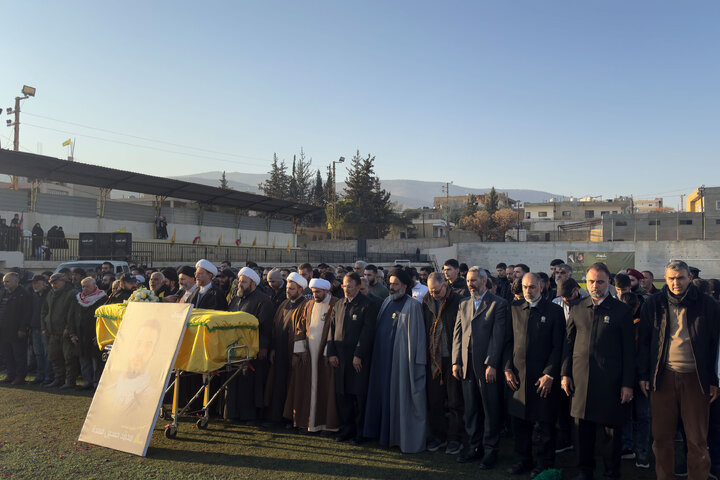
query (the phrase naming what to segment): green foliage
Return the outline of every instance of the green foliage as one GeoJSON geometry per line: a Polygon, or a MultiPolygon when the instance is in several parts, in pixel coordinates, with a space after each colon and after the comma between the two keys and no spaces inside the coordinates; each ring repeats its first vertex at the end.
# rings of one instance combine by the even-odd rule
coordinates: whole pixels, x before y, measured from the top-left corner
{"type": "Polygon", "coordinates": [[[289,199],[289,189],[290,179],[287,173],[287,168],[284,161],[279,162],[277,154],[274,153],[273,158],[273,162],[269,173],[270,177],[266,181],[259,185],[259,187],[266,196],[284,200],[289,199]]]}
{"type": "Polygon", "coordinates": [[[485,205],[485,209],[491,216],[497,212],[499,208],[499,201],[497,193],[493,185],[486,198],[485,205]]]}
{"type": "Polygon", "coordinates": [[[223,171],[220,180],[220,188],[225,190],[229,190],[230,188],[228,184],[228,182],[226,178],[226,173],[227,172],[223,171]]]}

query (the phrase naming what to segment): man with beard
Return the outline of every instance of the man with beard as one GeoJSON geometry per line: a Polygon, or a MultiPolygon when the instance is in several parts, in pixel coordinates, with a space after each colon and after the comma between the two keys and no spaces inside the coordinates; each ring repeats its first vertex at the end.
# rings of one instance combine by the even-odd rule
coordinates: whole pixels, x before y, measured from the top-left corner
{"type": "Polygon", "coordinates": [[[111,304],[122,303],[128,300],[132,294],[137,288],[138,282],[136,277],[129,273],[122,274],[120,281],[120,289],[110,295],[107,303],[111,304]]]}
{"type": "Polygon", "coordinates": [[[28,341],[27,336],[30,331],[30,326],[33,310],[31,297],[25,288],[20,285],[20,276],[12,271],[3,277],[4,290],[0,294],[0,354],[3,358],[7,374],[3,382],[15,385],[24,385],[27,372],[27,353],[28,341]]]}
{"type": "Polygon", "coordinates": [[[224,417],[246,422],[251,425],[263,418],[265,384],[266,384],[269,366],[267,357],[271,342],[273,319],[275,309],[270,298],[257,288],[261,279],[253,269],[245,267],[238,273],[238,282],[237,295],[233,298],[229,307],[229,311],[236,312],[244,312],[255,316],[258,320],[259,342],[259,351],[256,359],[249,362],[247,373],[238,376],[228,387],[226,395],[224,417]]]}
{"type": "MultiPolygon", "coordinates": [[[[302,263],[298,268],[298,273],[309,283],[313,276],[313,269],[311,263],[302,263]]],[[[303,296],[306,300],[310,300],[313,298],[312,291],[306,286],[303,292],[303,296]]]]}
{"type": "Polygon", "coordinates": [[[96,342],[95,315],[95,310],[106,302],[106,295],[104,291],[99,289],[94,279],[90,277],[86,277],[81,281],[82,291],[76,294],[70,310],[69,329],[69,338],[77,347],[82,376],[85,383],[81,388],[89,390],[97,387],[102,370],[101,352],[96,342]]]}
{"type": "Polygon", "coordinates": [[[165,283],[165,279],[164,275],[160,272],[154,272],[150,275],[149,284],[151,292],[157,296],[161,299],[165,297],[170,295],[169,289],[165,283]]]}
{"type": "Polygon", "coordinates": [[[178,280],[180,288],[175,295],[175,301],[178,303],[190,303],[190,301],[198,287],[195,281],[195,269],[187,265],[179,268],[178,271],[178,280]]]}
{"type": "Polygon", "coordinates": [[[533,273],[526,273],[522,280],[524,303],[511,306],[512,321],[508,323],[509,340],[506,344],[504,356],[504,373],[507,384],[512,391],[508,404],[508,412],[513,418],[516,452],[520,460],[507,471],[513,475],[518,475],[532,470],[532,477],[553,466],[555,457],[555,421],[557,414],[557,400],[560,394],[559,383],[554,380],[559,378],[565,328],[565,321],[562,309],[542,296],[539,276],[533,273]],[[533,466],[532,451],[533,444],[532,440],[533,428],[536,422],[539,428],[540,454],[537,465],[533,466]]]}
{"type": "Polygon", "coordinates": [[[47,339],[42,335],[41,312],[49,292],[47,278],[42,275],[35,275],[32,279],[32,295],[33,310],[31,322],[32,338],[32,346],[36,361],[36,378],[30,383],[37,384],[51,383],[54,378],[54,375],[47,354],[48,350],[47,339]]]}
{"type": "Polygon", "coordinates": [[[366,277],[362,276],[360,278],[360,293],[367,297],[374,310],[375,317],[383,302],[383,299],[374,295],[370,291],[369,286],[369,282],[366,277]]]}
{"type": "Polygon", "coordinates": [[[231,298],[231,291],[233,286],[233,282],[235,278],[235,274],[230,268],[222,269],[218,278],[218,287],[222,293],[225,297],[227,302],[230,302],[231,298]]]}
{"type": "Polygon", "coordinates": [[[587,285],[590,295],[571,308],[567,328],[562,367],[562,388],[567,396],[572,396],[571,415],[575,418],[578,459],[581,479],[592,479],[595,465],[595,441],[597,428],[602,426],[603,456],[606,477],[620,478],[622,435],[622,425],[628,413],[628,403],[632,398],[635,373],[635,354],[633,321],[629,307],[609,295],[610,273],[604,263],[594,263],[586,272],[587,285]]]}
{"type": "Polygon", "coordinates": [[[402,453],[415,453],[425,450],[427,429],[426,366],[426,337],[421,303],[410,298],[412,280],[407,272],[397,267],[389,272],[390,295],[384,301],[378,316],[372,355],[364,430],[364,437],[379,439],[379,443],[384,446],[399,446],[402,453]]]}
{"type": "Polygon", "coordinates": [[[341,441],[351,440],[354,444],[361,443],[364,423],[370,360],[372,351],[377,312],[366,296],[360,293],[361,276],[355,272],[349,272],[343,279],[344,300],[338,302],[333,310],[331,328],[327,345],[329,363],[334,369],[336,399],[342,426],[336,440],[341,441]]]}
{"type": "Polygon", "coordinates": [[[74,347],[68,336],[68,314],[71,304],[74,300],[75,291],[63,274],[53,274],[50,278],[50,283],[52,290],[48,295],[47,300],[42,309],[41,315],[43,334],[48,340],[48,356],[54,372],[55,380],[43,386],[50,388],[61,386],[66,389],[74,387],[78,374],[79,367],[77,358],[74,352],[74,347]]]}
{"type": "Polygon", "coordinates": [[[641,283],[644,279],[644,275],[636,269],[630,268],[627,270],[627,274],[630,278],[631,289],[632,293],[636,294],[643,301],[647,300],[651,296],[641,285],[641,283]]]}
{"type": "Polygon", "coordinates": [[[205,259],[201,259],[196,263],[195,282],[199,288],[190,295],[188,303],[192,303],[195,308],[204,309],[220,310],[223,311],[227,310],[227,302],[224,295],[220,289],[212,284],[212,279],[218,272],[217,267],[205,259]]]}
{"type": "Polygon", "coordinates": [[[374,265],[370,264],[365,266],[364,272],[364,276],[368,279],[369,285],[369,291],[374,295],[384,300],[389,294],[388,288],[379,281],[378,276],[378,268],[374,265]]]}
{"type": "Polygon", "coordinates": [[[334,385],[334,369],[329,365],[326,348],[332,312],[339,299],[330,295],[331,284],[328,280],[315,278],[310,281],[310,288],[313,293],[313,300],[307,301],[296,312],[291,374],[284,414],[286,419],[292,420],[294,426],[304,432],[338,431],[340,422],[337,410],[334,385]]]}
{"type": "Polygon", "coordinates": [[[281,270],[274,268],[267,274],[267,282],[271,295],[271,299],[274,309],[277,309],[286,298],[285,287],[285,282],[282,276],[281,270]]]}
{"type": "Polygon", "coordinates": [[[455,259],[449,259],[444,262],[443,268],[443,272],[451,289],[452,289],[462,298],[468,297],[470,294],[466,280],[466,279],[459,275],[459,262],[455,259]]]}
{"type": "Polygon", "coordinates": [[[293,320],[297,309],[306,301],[303,295],[303,291],[308,288],[308,283],[304,277],[296,272],[291,272],[287,279],[286,294],[287,298],[278,308],[273,319],[270,358],[270,379],[266,387],[266,404],[269,408],[268,413],[269,422],[264,425],[269,426],[282,422],[284,407],[286,399],[293,344],[294,324],[293,320]]]}
{"type": "Polygon", "coordinates": [[[707,442],[710,412],[710,404],[717,401],[718,394],[717,359],[720,307],[710,296],[701,294],[693,284],[689,266],[684,261],[674,260],[667,265],[665,272],[666,286],[646,302],[641,311],[638,363],[639,383],[644,395],[649,395],[652,414],[653,451],[656,459],[656,475],[659,480],[674,479],[674,441],[679,419],[682,422],[687,440],[687,466],[690,479],[707,479],[711,466],[711,461],[707,448],[707,442]]]}
{"type": "Polygon", "coordinates": [[[423,310],[426,330],[428,338],[428,358],[429,362],[427,378],[429,438],[427,444],[428,451],[436,451],[447,444],[445,453],[453,455],[460,453],[462,446],[463,422],[463,402],[461,382],[452,375],[452,362],[451,357],[454,328],[460,301],[460,297],[448,285],[443,275],[437,271],[428,276],[428,293],[423,300],[423,310]],[[447,403],[447,414],[444,408],[447,403]]]}
{"type": "Polygon", "coordinates": [[[497,462],[502,416],[501,398],[502,390],[498,378],[498,370],[502,369],[502,358],[506,340],[506,323],[508,319],[508,306],[506,300],[487,292],[487,273],[475,266],[469,270],[467,279],[471,295],[461,301],[454,330],[452,353],[453,367],[453,375],[462,382],[463,395],[465,407],[465,427],[469,438],[468,451],[457,459],[460,464],[480,460],[479,469],[492,469],[497,462]]]}
{"type": "Polygon", "coordinates": [[[179,288],[179,282],[178,273],[176,269],[170,268],[165,268],[160,271],[165,278],[165,284],[168,289],[168,295],[175,295],[179,288]]]}

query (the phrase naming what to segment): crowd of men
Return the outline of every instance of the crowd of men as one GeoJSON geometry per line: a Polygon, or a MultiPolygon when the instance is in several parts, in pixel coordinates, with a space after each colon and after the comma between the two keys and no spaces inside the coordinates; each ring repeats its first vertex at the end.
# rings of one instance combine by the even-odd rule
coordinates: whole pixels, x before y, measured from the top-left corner
{"type": "Polygon", "coordinates": [[[664,273],[665,286],[657,290],[652,272],[628,268],[614,275],[600,262],[581,273],[587,287],[583,289],[573,277],[572,267],[555,259],[549,273],[533,272],[524,264],[497,264],[495,273],[447,259],[441,272],[397,266],[388,271],[360,260],[350,267],[302,264],[297,268],[263,268],[250,262],[238,271],[227,261],[218,266],[204,259],[191,266],[158,270],[133,267],[130,273],[116,274],[108,262],[92,273],[78,269],[35,275],[26,287],[17,272],[6,273],[0,293],[0,350],[6,372],[3,384],[25,385],[29,366],[35,370],[34,383],[46,387],[95,389],[104,365],[95,338],[95,309],[102,304],[125,302],[139,286],[147,286],[162,302],[186,302],[197,308],[246,312],[258,318],[260,351],[247,370],[230,384],[217,413],[230,420],[266,427],[284,427],[333,437],[338,441],[359,445],[371,438],[407,453],[442,450],[462,463],[475,462],[482,471],[496,467],[502,432],[514,435],[516,460],[507,473],[536,476],[555,465],[555,454],[575,449],[581,479],[594,478],[596,439],[602,440],[603,475],[619,479],[622,459],[634,459],[637,468],[649,469],[652,445],[657,479],[671,479],[680,468],[693,480],[704,480],[720,472],[720,402],[714,402],[718,395],[719,281],[699,279],[699,272],[681,261],[670,261],[664,273]],[[686,446],[686,465],[675,465],[675,443],[679,437],[686,446]]]}

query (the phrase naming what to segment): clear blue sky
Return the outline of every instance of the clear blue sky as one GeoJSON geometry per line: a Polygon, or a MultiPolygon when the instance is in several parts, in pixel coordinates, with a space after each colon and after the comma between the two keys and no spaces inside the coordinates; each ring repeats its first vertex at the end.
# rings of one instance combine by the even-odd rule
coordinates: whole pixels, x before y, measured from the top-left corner
{"type": "MultiPolygon", "coordinates": [[[[376,155],[380,178],[452,181],[462,186],[539,189],[567,195],[604,195],[665,196],[667,205],[677,207],[678,196],[702,184],[719,185],[720,55],[720,3],[713,1],[536,1],[329,1],[191,2],[187,1],[37,2],[0,0],[3,22],[0,62],[0,107],[8,107],[24,83],[37,88],[37,96],[23,103],[22,149],[64,158],[63,140],[77,138],[76,160],[159,175],[182,175],[214,170],[266,173],[274,151],[287,161],[302,147],[320,169],[339,156],[351,157],[355,150],[376,155]],[[50,120],[55,119],[165,142],[157,143],[50,120]],[[91,138],[96,137],[177,152],[183,155],[91,138]]],[[[0,141],[7,147],[13,132],[1,122],[0,141]]]]}

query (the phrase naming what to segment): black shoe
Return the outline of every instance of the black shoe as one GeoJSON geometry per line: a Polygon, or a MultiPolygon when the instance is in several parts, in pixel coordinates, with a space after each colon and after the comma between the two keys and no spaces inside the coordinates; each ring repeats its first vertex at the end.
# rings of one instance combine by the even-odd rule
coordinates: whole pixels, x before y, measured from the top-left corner
{"type": "Polygon", "coordinates": [[[34,385],[41,384],[45,383],[45,380],[41,378],[39,379],[37,378],[29,382],[29,384],[34,385]]]}
{"type": "Polygon", "coordinates": [[[364,443],[365,443],[366,439],[363,437],[356,437],[351,440],[350,441],[349,443],[354,446],[358,446],[364,443]]]}
{"type": "Polygon", "coordinates": [[[429,439],[428,438],[426,447],[428,452],[434,452],[442,448],[447,446],[447,442],[434,437],[433,437],[429,439]]]}
{"type": "Polygon", "coordinates": [[[631,460],[636,458],[636,456],[635,452],[631,449],[625,449],[621,451],[621,459],[626,460],[631,460]]]}
{"type": "Polygon", "coordinates": [[[56,379],[51,382],[43,385],[44,388],[56,388],[61,386],[62,384],[63,386],[63,381],[58,379],[56,379]]]}
{"type": "Polygon", "coordinates": [[[484,470],[488,470],[493,468],[497,462],[497,453],[496,452],[485,454],[481,462],[478,467],[479,469],[484,470]]]}
{"type": "Polygon", "coordinates": [[[445,453],[451,455],[455,455],[459,454],[462,450],[462,445],[460,442],[456,441],[450,441],[447,446],[445,453]]]}
{"type": "Polygon", "coordinates": [[[339,442],[344,442],[349,440],[354,437],[354,434],[353,434],[349,432],[339,433],[335,438],[335,440],[339,442]]]}
{"type": "Polygon", "coordinates": [[[636,467],[640,468],[647,469],[650,467],[649,455],[648,453],[638,453],[635,464],[636,467]]]}
{"type": "Polygon", "coordinates": [[[532,469],[530,474],[531,478],[534,478],[539,475],[550,467],[543,466],[539,465],[537,465],[532,469]]]}
{"type": "Polygon", "coordinates": [[[11,382],[11,385],[15,386],[19,386],[24,385],[27,383],[24,378],[21,378],[19,377],[17,378],[11,382]]]}
{"type": "Polygon", "coordinates": [[[483,458],[482,454],[477,450],[468,450],[466,453],[456,458],[458,463],[468,463],[480,460],[483,458]]]}
{"type": "Polygon", "coordinates": [[[66,383],[59,388],[62,390],[70,389],[74,389],[75,387],[75,385],[74,384],[66,383]]]}
{"type": "Polygon", "coordinates": [[[556,447],[555,453],[557,454],[565,452],[574,449],[574,447],[572,443],[559,443],[556,447]]]}
{"type": "Polygon", "coordinates": [[[511,475],[518,475],[526,473],[532,469],[532,464],[528,462],[521,460],[513,465],[507,469],[507,473],[511,475]]]}

